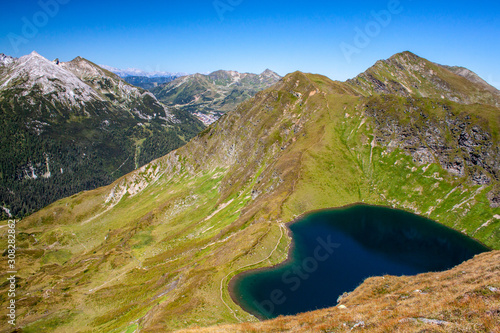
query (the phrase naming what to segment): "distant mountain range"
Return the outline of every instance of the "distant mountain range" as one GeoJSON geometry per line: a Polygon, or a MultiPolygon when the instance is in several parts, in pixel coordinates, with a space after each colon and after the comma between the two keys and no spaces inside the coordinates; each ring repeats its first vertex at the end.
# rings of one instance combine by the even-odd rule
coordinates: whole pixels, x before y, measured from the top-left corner
{"type": "Polygon", "coordinates": [[[281,76],[268,69],[260,74],[241,73],[234,71],[230,71],[220,70],[206,75],[202,74],[195,74],[181,77],[167,83],[152,88],[151,91],[159,100],[169,106],[175,107],[191,113],[195,115],[207,125],[211,124],[226,112],[234,110],[236,106],[252,97],[258,92],[263,90],[271,86],[280,80],[281,76]]]}
{"type": "Polygon", "coordinates": [[[123,78],[125,81],[135,86],[148,90],[152,90],[156,87],[162,84],[164,84],[172,81],[176,79],[178,77],[176,76],[165,76],[157,77],[135,76],[128,76],[123,78]]]}
{"type": "Polygon", "coordinates": [[[179,77],[184,76],[189,74],[182,72],[172,73],[174,72],[154,71],[150,72],[134,68],[120,69],[113,67],[105,65],[99,65],[100,67],[109,71],[116,74],[121,77],[124,78],[131,76],[135,76],[152,78],[165,77],[179,77]]]}
{"type": "Polygon", "coordinates": [[[187,111],[194,115],[206,125],[213,123],[225,113],[235,109],[238,104],[252,97],[258,92],[269,87],[277,82],[281,77],[276,73],[268,69],[261,74],[241,73],[234,71],[221,70],[208,74],[195,74],[160,72],[147,72],[132,68],[123,70],[108,66],[101,66],[118,75],[131,84],[141,88],[149,90],[162,102],[168,106],[175,107],[187,111]]]}
{"type": "Polygon", "coordinates": [[[127,82],[133,85],[144,89],[149,90],[161,84],[167,83],[179,77],[184,76],[189,74],[186,73],[177,73],[163,72],[159,71],[149,72],[138,69],[133,68],[129,68],[124,70],[104,65],[99,65],[103,68],[111,72],[116,74],[122,78],[127,82]]]}
{"type": "Polygon", "coordinates": [[[60,198],[108,184],[115,179],[184,144],[204,127],[202,123],[188,113],[167,107],[161,103],[148,91],[132,86],[116,75],[79,56],[70,62],[50,61],[34,52],[18,59],[0,54],[0,120],[2,124],[0,142],[0,205],[2,217],[26,215],[60,198]]]}
{"type": "MultiPolygon", "coordinates": [[[[276,332],[385,331],[390,332],[451,331],[456,332],[495,331],[499,324],[499,251],[485,253],[449,271],[412,276],[370,278],[340,301],[342,306],[261,323],[234,302],[229,292],[230,278],[246,270],[278,265],[286,260],[292,244],[285,224],[311,211],[360,203],[388,206],[419,214],[474,238],[498,251],[500,245],[500,93],[466,69],[438,65],[407,51],[382,60],[352,80],[342,83],[317,74],[293,72],[278,80],[271,71],[260,77],[223,72],[185,77],[166,84],[156,95],[185,111],[196,112],[195,104],[206,109],[206,114],[215,113],[212,108],[231,104],[221,103],[247,78],[257,87],[276,82],[235,107],[180,148],[129,173],[109,185],[62,199],[18,222],[16,296],[18,300],[17,325],[25,332],[161,332],[185,329],[190,332],[276,332]],[[209,325],[235,324],[210,329],[209,325]]],[[[42,136],[67,132],[66,146],[85,140],[82,134],[75,138],[68,126],[56,132],[55,125],[83,119],[97,119],[93,128],[105,128],[122,117],[144,125],[132,126],[136,130],[152,127],[160,113],[164,127],[172,130],[183,117],[167,111],[145,91],[131,87],[111,74],[85,77],[85,83],[97,89],[88,90],[69,73],[82,74],[81,59],[62,66],[31,56],[17,60],[3,58],[12,72],[23,63],[35,61],[27,76],[1,76],[0,86],[14,84],[7,103],[0,104],[11,108],[7,136],[14,142],[24,142],[24,159],[16,160],[13,153],[2,161],[18,161],[25,186],[34,185],[32,169],[39,178],[68,169],[66,160],[52,166],[56,156],[65,156],[65,144],[45,159],[46,148],[36,145],[42,136]],[[75,106],[71,111],[50,106],[56,99],[75,106]],[[133,112],[119,105],[149,105],[133,112]],[[127,87],[131,94],[118,93],[127,87]],[[135,96],[135,102],[124,96],[135,96]],[[20,101],[24,107],[14,108],[20,101]]],[[[305,264],[290,268],[288,278],[305,279],[315,270],[305,264]]],[[[71,158],[81,160],[92,142],[89,138],[71,158]]],[[[277,289],[261,307],[283,301],[277,289]]],[[[83,132],[90,138],[113,131],[91,131],[87,125],[83,132]]],[[[0,295],[8,294],[9,282],[0,284],[0,295]]],[[[0,307],[6,309],[9,298],[0,296],[0,307]]],[[[0,332],[10,332],[8,325],[0,325],[0,332]]],[[[137,132],[119,136],[122,141],[137,132]]],[[[97,142],[117,142],[111,138],[97,142]]],[[[339,274],[347,273],[341,266],[339,274]]]]}

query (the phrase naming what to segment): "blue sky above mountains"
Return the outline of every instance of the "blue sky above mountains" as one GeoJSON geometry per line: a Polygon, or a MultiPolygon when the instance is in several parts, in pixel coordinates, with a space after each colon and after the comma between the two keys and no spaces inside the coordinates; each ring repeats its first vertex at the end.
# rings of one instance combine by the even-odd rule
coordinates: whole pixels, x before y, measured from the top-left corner
{"type": "Polygon", "coordinates": [[[150,1],[40,0],[3,3],[0,18],[0,52],[18,57],[35,50],[49,59],[57,58],[66,61],[80,55],[97,63],[120,68],[134,67],[148,71],[195,72],[209,72],[220,68],[259,73],[268,67],[283,75],[296,70],[324,74],[333,79],[344,80],[359,74],[379,59],[387,58],[398,52],[409,50],[432,61],[444,64],[465,66],[476,72],[491,84],[500,89],[500,14],[500,4],[495,1],[429,1],[403,0],[373,1],[285,1],[217,0],[195,1],[150,1]]]}

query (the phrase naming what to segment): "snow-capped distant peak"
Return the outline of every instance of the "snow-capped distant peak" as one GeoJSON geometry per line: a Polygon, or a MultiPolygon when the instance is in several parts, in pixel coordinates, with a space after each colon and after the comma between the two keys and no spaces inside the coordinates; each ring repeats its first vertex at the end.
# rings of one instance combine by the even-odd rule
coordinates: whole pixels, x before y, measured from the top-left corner
{"type": "Polygon", "coordinates": [[[140,69],[134,68],[121,69],[110,66],[104,65],[98,65],[107,70],[116,74],[122,78],[132,76],[142,76],[151,78],[154,77],[179,77],[188,75],[187,73],[179,72],[174,73],[172,72],[155,71],[151,72],[144,71],[140,69]]]}

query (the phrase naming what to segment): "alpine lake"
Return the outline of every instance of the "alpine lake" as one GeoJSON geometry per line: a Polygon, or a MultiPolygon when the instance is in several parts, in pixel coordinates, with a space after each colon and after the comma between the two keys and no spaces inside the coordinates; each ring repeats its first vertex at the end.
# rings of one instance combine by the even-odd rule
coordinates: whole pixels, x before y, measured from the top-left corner
{"type": "Polygon", "coordinates": [[[403,211],[384,207],[358,204],[342,208],[318,211],[306,215],[288,225],[292,238],[292,244],[287,261],[274,267],[247,271],[236,276],[229,282],[232,299],[246,311],[261,319],[268,319],[283,315],[290,315],[335,306],[340,295],[353,290],[370,276],[394,275],[399,276],[447,270],[471,258],[475,255],[491,249],[461,233],[423,217],[403,211]]]}

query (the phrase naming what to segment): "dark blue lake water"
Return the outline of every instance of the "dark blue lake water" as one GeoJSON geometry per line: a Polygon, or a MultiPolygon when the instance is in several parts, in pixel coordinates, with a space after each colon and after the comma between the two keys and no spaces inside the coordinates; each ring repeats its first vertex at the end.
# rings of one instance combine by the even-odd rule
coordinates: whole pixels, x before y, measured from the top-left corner
{"type": "Polygon", "coordinates": [[[273,268],[251,271],[236,276],[230,283],[233,299],[244,309],[262,319],[272,318],[282,315],[290,315],[336,305],[338,296],[354,289],[365,279],[370,276],[395,275],[412,275],[427,272],[447,270],[489,249],[480,243],[456,231],[425,218],[406,212],[383,207],[357,205],[349,207],[312,213],[288,227],[292,231],[293,245],[288,261],[273,268]]]}

